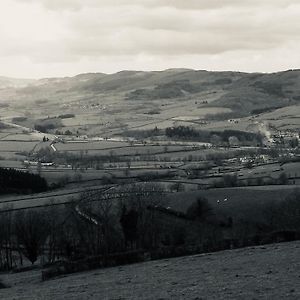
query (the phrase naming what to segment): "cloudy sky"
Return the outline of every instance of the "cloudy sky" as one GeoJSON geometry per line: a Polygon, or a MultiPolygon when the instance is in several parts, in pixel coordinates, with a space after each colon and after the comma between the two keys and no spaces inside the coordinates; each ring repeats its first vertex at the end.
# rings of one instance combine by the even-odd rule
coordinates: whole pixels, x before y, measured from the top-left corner
{"type": "Polygon", "coordinates": [[[270,72],[293,68],[300,68],[300,0],[116,0],[0,0],[0,75],[6,76],[38,78],[42,77],[67,76],[88,72],[101,72],[110,73],[125,69],[144,70],[158,70],[181,67],[197,69],[255,71],[270,72]]]}

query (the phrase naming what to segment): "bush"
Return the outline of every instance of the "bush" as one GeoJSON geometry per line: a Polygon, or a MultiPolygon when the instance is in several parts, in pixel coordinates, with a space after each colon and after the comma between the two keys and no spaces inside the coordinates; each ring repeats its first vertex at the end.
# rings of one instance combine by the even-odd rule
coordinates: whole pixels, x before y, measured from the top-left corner
{"type": "Polygon", "coordinates": [[[13,124],[14,123],[23,122],[27,120],[27,117],[16,117],[12,119],[13,124]]]}
{"type": "Polygon", "coordinates": [[[58,118],[62,119],[73,118],[75,117],[75,115],[70,113],[68,114],[63,114],[58,116],[58,118]]]}

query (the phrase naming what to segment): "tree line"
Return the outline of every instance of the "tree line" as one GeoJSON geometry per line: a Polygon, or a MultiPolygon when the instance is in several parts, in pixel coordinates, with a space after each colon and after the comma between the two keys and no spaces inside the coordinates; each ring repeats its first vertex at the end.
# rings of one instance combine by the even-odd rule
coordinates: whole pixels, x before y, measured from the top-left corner
{"type": "Polygon", "coordinates": [[[258,212],[256,208],[253,218],[247,219],[235,215],[225,214],[215,209],[208,200],[200,196],[183,211],[177,211],[167,206],[164,188],[157,184],[144,183],[120,187],[117,191],[118,198],[114,200],[111,195],[100,192],[83,192],[79,201],[71,203],[63,207],[51,206],[47,208],[18,211],[12,211],[0,214],[0,269],[7,270],[23,263],[25,258],[33,264],[42,258],[44,263],[53,263],[57,261],[69,261],[73,262],[94,257],[110,257],[118,253],[118,261],[126,260],[128,251],[140,250],[150,253],[150,258],[157,258],[219,250],[278,241],[278,239],[289,240],[300,238],[300,190],[293,192],[285,199],[279,202],[266,202],[260,206],[260,214],[264,217],[257,219],[258,212]]]}
{"type": "Polygon", "coordinates": [[[14,169],[9,168],[9,169],[4,168],[0,168],[0,194],[11,193],[23,193],[42,192],[47,190],[48,186],[46,180],[39,175],[21,171],[14,169]]]}
{"type": "Polygon", "coordinates": [[[171,138],[175,138],[187,140],[217,144],[230,144],[230,139],[235,138],[239,143],[244,144],[253,144],[261,146],[263,143],[263,135],[260,133],[255,133],[236,130],[213,131],[197,130],[191,127],[187,126],[178,126],[176,127],[169,127],[165,129],[165,133],[167,137],[171,138]]]}

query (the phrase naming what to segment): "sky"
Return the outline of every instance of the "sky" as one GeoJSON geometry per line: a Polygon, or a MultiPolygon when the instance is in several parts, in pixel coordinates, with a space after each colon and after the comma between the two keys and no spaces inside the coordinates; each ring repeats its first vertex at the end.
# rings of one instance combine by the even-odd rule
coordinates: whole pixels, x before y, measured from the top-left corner
{"type": "Polygon", "coordinates": [[[169,68],[189,68],[221,71],[225,70],[255,72],[274,72],[283,70],[300,68],[300,0],[294,0],[85,0],[0,0],[0,75],[21,78],[34,78],[72,76],[80,73],[95,72],[113,73],[122,70],[161,70],[169,68]]]}

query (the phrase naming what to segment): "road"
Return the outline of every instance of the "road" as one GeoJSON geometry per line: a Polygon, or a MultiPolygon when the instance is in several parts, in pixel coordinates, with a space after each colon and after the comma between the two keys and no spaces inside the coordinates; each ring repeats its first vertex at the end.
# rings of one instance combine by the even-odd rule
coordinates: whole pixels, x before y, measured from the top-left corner
{"type": "Polygon", "coordinates": [[[53,141],[53,140],[57,139],[57,136],[52,134],[44,133],[38,131],[31,128],[16,124],[11,122],[5,121],[5,119],[11,119],[11,117],[6,117],[8,118],[1,118],[0,122],[8,126],[16,128],[31,134],[33,136],[39,139],[40,140],[44,139],[42,138],[44,137],[48,138],[48,139],[53,141]]]}

